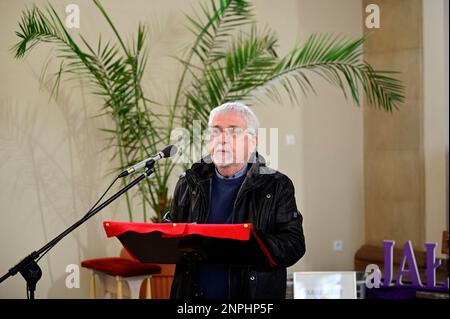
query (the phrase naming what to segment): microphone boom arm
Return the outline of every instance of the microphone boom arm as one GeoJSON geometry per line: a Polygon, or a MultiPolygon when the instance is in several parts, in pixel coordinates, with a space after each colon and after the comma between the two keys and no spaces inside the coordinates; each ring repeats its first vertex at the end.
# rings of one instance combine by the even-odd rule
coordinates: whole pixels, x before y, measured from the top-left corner
{"type": "Polygon", "coordinates": [[[4,275],[0,279],[0,284],[8,278],[15,275],[20,272],[27,282],[27,291],[30,290],[30,299],[34,299],[34,292],[37,282],[40,278],[42,273],[37,263],[38,258],[43,254],[44,254],[54,247],[57,243],[70,233],[110,204],[115,200],[126,192],[131,188],[140,183],[144,179],[149,176],[154,172],[154,161],[150,161],[146,163],[146,168],[145,172],[131,182],[109,198],[96,208],[91,211],[48,243],[38,250],[31,253],[13,267],[4,275]]]}

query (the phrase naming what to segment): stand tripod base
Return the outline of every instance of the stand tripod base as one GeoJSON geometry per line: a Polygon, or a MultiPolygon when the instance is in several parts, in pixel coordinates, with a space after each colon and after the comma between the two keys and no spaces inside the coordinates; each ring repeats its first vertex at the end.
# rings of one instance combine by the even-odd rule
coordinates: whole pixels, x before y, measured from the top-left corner
{"type": "Polygon", "coordinates": [[[42,271],[38,264],[33,260],[20,271],[20,272],[26,281],[27,289],[27,294],[29,291],[29,299],[34,299],[34,294],[36,287],[37,282],[38,282],[42,275],[42,271]]]}

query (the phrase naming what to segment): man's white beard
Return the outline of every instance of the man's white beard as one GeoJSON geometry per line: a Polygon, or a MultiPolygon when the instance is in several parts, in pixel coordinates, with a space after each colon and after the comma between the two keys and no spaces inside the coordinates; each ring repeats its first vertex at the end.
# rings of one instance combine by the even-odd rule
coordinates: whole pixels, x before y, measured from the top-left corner
{"type": "Polygon", "coordinates": [[[245,163],[248,159],[249,154],[245,154],[244,145],[237,145],[234,151],[231,146],[226,144],[224,145],[218,145],[212,154],[211,158],[213,162],[217,167],[222,168],[237,164],[241,164],[245,163]]]}
{"type": "Polygon", "coordinates": [[[220,152],[221,151],[217,151],[213,153],[212,159],[215,165],[222,168],[227,167],[233,164],[235,164],[233,160],[233,153],[228,151],[224,153],[220,152]]]}

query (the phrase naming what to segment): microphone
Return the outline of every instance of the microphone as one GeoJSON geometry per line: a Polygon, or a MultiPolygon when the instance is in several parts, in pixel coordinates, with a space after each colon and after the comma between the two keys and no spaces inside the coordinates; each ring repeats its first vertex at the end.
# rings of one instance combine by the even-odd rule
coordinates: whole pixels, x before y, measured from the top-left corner
{"type": "Polygon", "coordinates": [[[124,177],[135,172],[136,171],[147,166],[149,163],[153,163],[161,159],[170,157],[176,154],[177,152],[177,147],[174,145],[170,145],[165,147],[162,151],[153,156],[142,161],[130,167],[121,173],[118,177],[124,177]]]}

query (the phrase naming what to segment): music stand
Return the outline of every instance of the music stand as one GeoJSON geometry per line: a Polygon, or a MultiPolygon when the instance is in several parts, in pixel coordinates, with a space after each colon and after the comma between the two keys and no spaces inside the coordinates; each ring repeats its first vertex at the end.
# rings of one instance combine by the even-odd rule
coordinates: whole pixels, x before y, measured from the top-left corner
{"type": "Polygon", "coordinates": [[[192,288],[194,298],[200,296],[197,281],[197,273],[199,264],[210,264],[236,266],[256,266],[262,268],[269,268],[277,266],[275,262],[252,224],[203,224],[181,223],[130,223],[106,221],[104,227],[108,237],[117,237],[129,254],[136,259],[144,263],[173,264],[186,264],[192,274],[194,284],[192,288]]]}
{"type": "Polygon", "coordinates": [[[193,264],[192,256],[196,257],[195,262],[206,264],[215,264],[239,266],[276,267],[275,262],[264,243],[252,224],[202,224],[180,223],[133,223],[105,221],[104,227],[108,237],[117,237],[129,254],[136,259],[144,263],[173,264],[193,264]]]}

